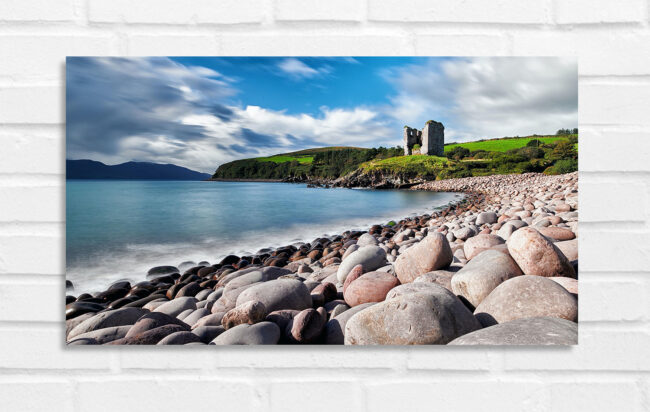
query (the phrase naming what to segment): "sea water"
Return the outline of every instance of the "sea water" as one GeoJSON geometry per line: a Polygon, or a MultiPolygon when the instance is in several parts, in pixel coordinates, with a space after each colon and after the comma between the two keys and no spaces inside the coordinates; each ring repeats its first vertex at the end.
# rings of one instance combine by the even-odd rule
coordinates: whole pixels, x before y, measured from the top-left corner
{"type": "Polygon", "coordinates": [[[228,254],[252,254],[262,248],[280,246],[302,241],[309,242],[318,237],[340,233],[346,230],[366,230],[373,224],[382,224],[416,214],[430,213],[462,196],[455,193],[438,193],[419,191],[308,188],[306,184],[251,182],[95,180],[68,180],[66,188],[66,242],[67,278],[73,282],[78,291],[97,291],[120,279],[143,281],[149,268],[160,265],[177,265],[184,261],[216,263],[228,254]]]}

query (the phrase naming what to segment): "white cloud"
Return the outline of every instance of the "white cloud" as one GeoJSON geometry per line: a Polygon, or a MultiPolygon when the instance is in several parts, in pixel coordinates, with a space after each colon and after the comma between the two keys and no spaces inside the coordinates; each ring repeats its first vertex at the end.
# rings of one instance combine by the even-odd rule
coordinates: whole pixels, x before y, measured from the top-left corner
{"type": "Polygon", "coordinates": [[[413,65],[396,71],[388,75],[400,92],[392,99],[393,105],[391,112],[396,118],[417,126],[428,119],[445,119],[447,141],[475,140],[480,138],[535,134],[554,133],[558,128],[577,127],[577,64],[574,58],[534,58],[498,57],[494,58],[475,58],[448,60],[441,63],[433,59],[424,65],[413,65]]]}
{"type": "Polygon", "coordinates": [[[296,58],[288,58],[283,60],[278,63],[278,68],[284,73],[288,75],[292,78],[297,80],[305,78],[312,78],[321,74],[328,72],[328,70],[324,68],[320,70],[315,69],[306,64],[300,60],[296,58]]]}

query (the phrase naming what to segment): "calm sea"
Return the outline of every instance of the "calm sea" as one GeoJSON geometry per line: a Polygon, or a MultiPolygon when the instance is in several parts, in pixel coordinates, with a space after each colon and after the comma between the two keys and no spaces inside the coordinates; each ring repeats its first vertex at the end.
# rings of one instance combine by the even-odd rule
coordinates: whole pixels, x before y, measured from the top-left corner
{"type": "Polygon", "coordinates": [[[67,210],[66,214],[67,278],[74,283],[78,291],[97,290],[118,279],[143,280],[148,268],[159,265],[177,265],[181,262],[206,260],[213,264],[228,254],[251,254],[264,247],[285,245],[300,241],[310,241],[319,236],[336,234],[351,229],[366,229],[373,224],[383,224],[409,215],[429,212],[458,198],[460,194],[386,190],[364,190],[307,188],[305,184],[241,182],[68,180],[66,191],[67,210]]]}

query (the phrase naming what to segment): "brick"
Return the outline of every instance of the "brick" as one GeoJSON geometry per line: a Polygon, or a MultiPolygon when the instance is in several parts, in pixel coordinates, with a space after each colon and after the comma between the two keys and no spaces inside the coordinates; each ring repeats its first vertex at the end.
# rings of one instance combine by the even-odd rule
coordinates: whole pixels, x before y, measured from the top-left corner
{"type": "Polygon", "coordinates": [[[0,144],[2,144],[2,162],[0,162],[0,173],[19,173],[24,172],[36,174],[61,174],[65,172],[64,161],[63,163],[65,148],[63,143],[65,133],[64,128],[59,126],[39,128],[24,127],[12,128],[0,128],[0,144]]]}
{"type": "Polygon", "coordinates": [[[247,352],[245,357],[239,356],[240,352],[237,347],[223,347],[218,350],[215,363],[218,368],[244,367],[260,369],[313,368],[320,370],[327,368],[333,368],[339,370],[354,368],[363,368],[380,369],[401,367],[405,364],[406,353],[402,348],[392,347],[381,348],[371,347],[363,348],[363,351],[347,350],[327,350],[327,347],[311,347],[310,351],[298,350],[291,346],[279,346],[272,348],[259,347],[247,352]]]}
{"type": "Polygon", "coordinates": [[[646,46],[650,41],[650,35],[642,31],[618,30],[604,29],[600,31],[589,30],[561,31],[512,31],[513,54],[519,56],[536,56],[545,55],[579,56],[579,75],[645,75],[650,74],[650,50],[646,46]]]}
{"type": "Polygon", "coordinates": [[[55,2],[48,0],[4,0],[0,2],[0,20],[11,21],[69,21],[75,19],[74,4],[74,0],[63,0],[55,2]]]}
{"type": "Polygon", "coordinates": [[[89,21],[94,22],[124,23],[169,24],[182,24],[203,23],[226,24],[259,23],[265,18],[267,0],[222,0],[218,2],[207,0],[195,0],[190,3],[178,0],[141,0],[135,3],[128,0],[117,0],[109,2],[101,0],[89,0],[89,21]]]}
{"type": "Polygon", "coordinates": [[[483,410],[516,411],[527,410],[536,404],[547,399],[543,391],[543,383],[536,381],[524,382],[516,378],[489,382],[458,379],[445,379],[433,380],[423,379],[413,380],[408,378],[377,384],[371,383],[366,384],[366,401],[368,410],[380,412],[402,410],[406,404],[410,411],[431,411],[434,404],[436,410],[470,411],[483,410]]]}
{"type": "Polygon", "coordinates": [[[501,362],[499,355],[483,348],[475,348],[471,352],[462,347],[446,347],[444,351],[432,351],[431,348],[425,346],[419,347],[416,346],[407,348],[408,354],[407,368],[417,370],[488,370],[494,367],[501,362]]]}
{"type": "Polygon", "coordinates": [[[154,55],[163,56],[185,56],[218,55],[219,51],[217,39],[214,35],[186,35],[182,34],[174,35],[151,35],[139,34],[137,35],[130,35],[127,39],[128,54],[135,56],[150,56],[154,55]]]}
{"type": "Polygon", "coordinates": [[[645,10],[644,0],[624,0],[616,2],[612,2],[607,0],[598,0],[564,1],[560,0],[554,2],[555,8],[555,19],[557,23],[564,24],[605,23],[615,23],[638,22],[646,20],[647,16],[645,10]]]}
{"type": "Polygon", "coordinates": [[[52,124],[64,122],[64,112],[63,105],[65,92],[63,88],[52,86],[28,86],[24,87],[0,88],[0,119],[0,123],[29,123],[52,124]],[[24,110],[27,106],[30,110],[24,110]]]}
{"type": "Polygon", "coordinates": [[[308,0],[297,2],[290,0],[275,0],[275,21],[317,21],[321,20],[344,21],[361,21],[365,16],[365,3],[361,1],[333,0],[325,2],[317,0],[308,0]]]}
{"type": "Polygon", "coordinates": [[[515,23],[519,24],[534,23],[540,24],[548,21],[547,3],[543,1],[537,1],[503,0],[487,2],[479,0],[472,0],[460,2],[451,2],[443,0],[368,0],[368,20],[406,22],[450,22],[473,23],[515,23]]]}
{"type": "Polygon", "coordinates": [[[650,156],[650,131],[606,130],[600,130],[581,128],[580,133],[579,167],[581,171],[590,172],[645,172],[650,171],[650,164],[647,160],[650,156]],[[635,155],[630,155],[631,149],[635,155]]]}
{"type": "MultiPolygon", "coordinates": [[[[46,327],[42,326],[34,327],[6,327],[0,328],[0,369],[37,369],[42,370],[65,369],[71,370],[78,369],[87,370],[108,369],[110,365],[111,353],[107,351],[90,351],[80,347],[66,347],[64,334],[66,329],[62,320],[60,323],[46,327]]],[[[46,309],[41,304],[41,310],[60,310],[61,314],[65,311],[63,305],[58,306],[59,309],[51,308],[46,309]]],[[[34,304],[40,305],[36,300],[34,304]]]]}
{"type": "Polygon", "coordinates": [[[24,274],[62,274],[65,270],[64,266],[65,262],[64,242],[62,236],[12,236],[0,236],[0,273],[24,274]]]}
{"type": "Polygon", "coordinates": [[[650,125],[650,119],[647,115],[647,103],[650,98],[650,84],[644,83],[635,84],[631,83],[592,83],[586,84],[580,83],[579,88],[580,99],[579,112],[580,124],[638,125],[650,125]]]}
{"type": "Polygon", "coordinates": [[[467,35],[463,34],[453,35],[417,35],[415,39],[415,50],[417,55],[458,56],[490,56],[508,54],[508,42],[506,36],[496,35],[467,35]]]}
{"type": "Polygon", "coordinates": [[[337,55],[341,56],[388,55],[413,55],[413,44],[404,34],[386,35],[367,34],[363,35],[300,35],[286,34],[270,35],[250,33],[238,34],[223,34],[220,39],[221,43],[221,54],[226,55],[234,55],[238,56],[255,55],[283,56],[290,55],[337,55]]]}
{"type": "Polygon", "coordinates": [[[63,84],[65,79],[65,56],[101,55],[114,54],[116,50],[112,36],[92,36],[75,34],[77,35],[6,35],[0,36],[0,55],[9,55],[13,56],[0,66],[0,77],[9,75],[12,79],[47,81],[54,80],[63,84]]]}
{"type": "Polygon", "coordinates": [[[62,186],[39,187],[4,187],[0,186],[0,199],[6,199],[0,203],[0,222],[15,221],[40,222],[61,222],[65,220],[64,190],[62,186]]]}
{"type": "Polygon", "coordinates": [[[299,380],[289,382],[273,383],[270,386],[270,397],[271,411],[284,412],[303,412],[305,409],[305,405],[311,405],[316,404],[315,409],[321,411],[333,411],[338,410],[345,411],[362,410],[362,393],[358,382],[322,381],[307,382],[299,380]],[[323,390],[325,387],[329,394],[335,394],[335,396],[324,396],[323,390]],[[287,402],[288,393],[292,402],[287,402]]]}
{"type": "Polygon", "coordinates": [[[214,358],[218,355],[209,351],[197,350],[192,350],[186,351],[183,356],[183,361],[179,362],[177,357],[170,357],[168,351],[151,350],[146,352],[138,351],[137,352],[123,351],[119,352],[119,362],[122,369],[127,370],[131,369],[144,370],[155,370],[159,371],[164,370],[200,370],[210,368],[214,363],[214,358]]]}
{"type": "Polygon", "coordinates": [[[49,280],[44,280],[37,283],[21,283],[15,284],[9,283],[0,276],[0,297],[0,321],[28,321],[51,322],[60,322],[64,321],[63,308],[65,306],[63,288],[64,288],[63,277],[59,277],[49,280]],[[38,302],[46,302],[53,307],[62,310],[44,310],[44,306],[38,302]]]}
{"type": "Polygon", "coordinates": [[[609,328],[596,324],[581,323],[579,327],[579,344],[570,348],[549,348],[540,356],[540,347],[509,347],[503,353],[505,370],[520,371],[541,371],[548,370],[575,371],[644,371],[650,369],[650,358],[646,356],[640,356],[646,349],[650,343],[650,336],[647,332],[614,327],[609,328]]]}
{"type": "Polygon", "coordinates": [[[73,388],[71,383],[65,382],[46,382],[32,378],[21,378],[21,381],[17,382],[0,381],[0,399],[2,399],[2,409],[8,411],[18,411],[25,412],[51,410],[55,404],[55,410],[63,412],[69,412],[73,411],[73,388]]]}
{"type": "Polygon", "coordinates": [[[596,382],[588,380],[583,380],[576,382],[570,382],[554,383],[549,386],[550,399],[549,410],[561,412],[562,411],[575,411],[598,410],[605,411],[610,410],[643,411],[644,409],[642,404],[641,395],[634,381],[612,382],[596,382]]]}
{"type": "MultiPolygon", "coordinates": [[[[616,229],[584,226],[580,228],[580,239],[579,243],[580,257],[580,271],[639,271],[648,270],[648,260],[650,256],[650,234],[628,231],[624,228],[616,229]]],[[[640,228],[644,226],[636,223],[636,227],[640,228]]]]}
{"type": "Polygon", "coordinates": [[[580,308],[580,321],[626,321],[647,320],[650,313],[650,301],[647,294],[649,280],[644,283],[639,281],[619,280],[620,274],[615,275],[601,280],[601,276],[587,273],[581,275],[579,282],[580,308]]]}
{"type": "Polygon", "coordinates": [[[640,180],[633,178],[622,178],[618,177],[606,178],[600,176],[582,175],[579,184],[580,204],[586,207],[580,209],[580,223],[589,222],[608,222],[612,221],[643,222],[647,220],[646,211],[649,207],[647,194],[648,188],[646,184],[640,180]],[[605,191],[608,196],[602,196],[605,191]]]}
{"type": "Polygon", "coordinates": [[[221,410],[260,410],[259,400],[253,387],[245,382],[219,380],[212,377],[203,377],[191,376],[181,379],[174,377],[167,379],[147,376],[139,379],[120,377],[116,379],[101,379],[96,381],[79,379],[75,398],[78,410],[84,411],[91,410],[95,412],[138,409],[145,405],[148,410],[177,412],[183,410],[204,409],[211,404],[221,410]]]}

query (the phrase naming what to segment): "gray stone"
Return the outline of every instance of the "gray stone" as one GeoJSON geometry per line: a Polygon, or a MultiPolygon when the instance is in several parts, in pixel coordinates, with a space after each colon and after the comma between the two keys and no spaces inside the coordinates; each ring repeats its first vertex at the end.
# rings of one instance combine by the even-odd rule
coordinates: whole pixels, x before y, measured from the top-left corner
{"type": "Polygon", "coordinates": [[[206,344],[210,343],[213,340],[222,333],[225,332],[225,328],[222,326],[201,326],[192,330],[192,334],[193,333],[198,336],[201,341],[206,344]]]}
{"type": "Polygon", "coordinates": [[[103,344],[117,340],[125,337],[132,325],[124,325],[122,326],[115,326],[99,329],[92,330],[88,332],[81,334],[77,335],[73,338],[68,340],[71,344],[74,340],[81,339],[92,339],[98,344],[103,344]]]}
{"type": "Polygon", "coordinates": [[[167,314],[174,317],[178,315],[184,311],[188,309],[197,310],[196,304],[197,300],[193,297],[183,297],[174,299],[159,306],[153,311],[167,314]]]}
{"type": "MultiPolygon", "coordinates": [[[[291,274],[290,270],[278,267],[265,267],[254,270],[232,279],[228,284],[228,288],[235,288],[260,282],[265,282],[270,280],[274,280],[284,275],[291,274]]],[[[233,275],[237,273],[236,271],[233,275]]]]}
{"type": "Polygon", "coordinates": [[[257,301],[261,302],[269,313],[277,310],[288,309],[301,310],[311,308],[312,302],[310,293],[306,286],[300,281],[292,279],[279,279],[257,284],[247,289],[238,296],[236,306],[239,306],[249,301],[257,301]]]}
{"type": "Polygon", "coordinates": [[[349,309],[335,316],[331,316],[330,320],[326,323],[324,332],[325,338],[325,343],[330,344],[344,344],[345,325],[350,318],[355,314],[375,304],[376,303],[365,303],[349,309]]]}
{"type": "Polygon", "coordinates": [[[438,270],[436,271],[428,272],[415,278],[414,283],[435,283],[439,285],[444,287],[452,292],[451,285],[451,280],[454,274],[454,272],[443,270],[438,270]]]}
{"type": "Polygon", "coordinates": [[[372,245],[377,245],[378,243],[377,239],[372,235],[368,233],[364,233],[358,239],[356,244],[360,247],[372,245]]]}
{"type": "Polygon", "coordinates": [[[464,227],[453,232],[453,233],[456,238],[464,241],[477,234],[476,233],[471,227],[464,227]]]}
{"type": "Polygon", "coordinates": [[[465,267],[456,273],[451,280],[451,287],[453,292],[466,298],[472,305],[477,306],[501,283],[513,277],[523,275],[522,271],[515,262],[509,255],[493,250],[488,250],[483,252],[467,263],[465,267]]]}
{"type": "Polygon", "coordinates": [[[158,342],[157,345],[183,345],[189,343],[200,342],[201,340],[197,335],[191,332],[185,331],[178,331],[180,332],[175,332],[168,335],[158,342]]]}
{"type": "Polygon", "coordinates": [[[564,319],[545,317],[519,319],[504,323],[495,325],[463,335],[448,344],[452,345],[566,345],[578,345],[578,324],[564,319]]]}
{"type": "Polygon", "coordinates": [[[496,213],[494,212],[483,212],[478,214],[476,221],[476,225],[491,224],[492,224],[496,223],[498,218],[496,213]]]}
{"type": "Polygon", "coordinates": [[[253,325],[243,324],[236,326],[218,335],[212,342],[217,345],[264,345],[277,344],[280,338],[280,328],[274,323],[265,321],[253,325]]]}
{"type": "Polygon", "coordinates": [[[191,326],[195,324],[197,322],[202,318],[206,316],[210,315],[210,311],[206,308],[198,308],[198,309],[194,311],[189,315],[182,319],[185,323],[191,326]]]}
{"type": "Polygon", "coordinates": [[[68,340],[70,340],[76,336],[95,330],[117,326],[132,325],[141,317],[149,312],[145,310],[137,308],[120,308],[118,309],[102,312],[88,318],[77,325],[68,335],[68,340]]]}
{"type": "Polygon", "coordinates": [[[348,274],[353,267],[361,263],[365,272],[372,271],[386,264],[386,253],[380,246],[367,246],[361,247],[356,251],[349,255],[340,265],[337,271],[337,278],[340,283],[343,283],[348,274]]]}
{"type": "Polygon", "coordinates": [[[171,324],[181,326],[185,330],[190,330],[190,326],[176,318],[160,312],[152,312],[144,315],[130,328],[125,337],[126,338],[140,334],[148,330],[171,324]]]}
{"type": "Polygon", "coordinates": [[[498,286],[477,306],[474,313],[484,326],[511,321],[516,319],[536,317],[551,317],[562,318],[572,321],[578,321],[578,307],[577,300],[566,289],[550,279],[539,276],[524,275],[509,279],[498,286]]]}
{"type": "Polygon", "coordinates": [[[345,326],[345,344],[399,345],[418,344],[446,344],[457,337],[481,328],[479,322],[473,315],[455,295],[443,287],[429,283],[414,284],[398,286],[391,293],[400,288],[422,288],[422,290],[411,293],[400,294],[383,302],[379,303],[352,316],[345,326]]]}

